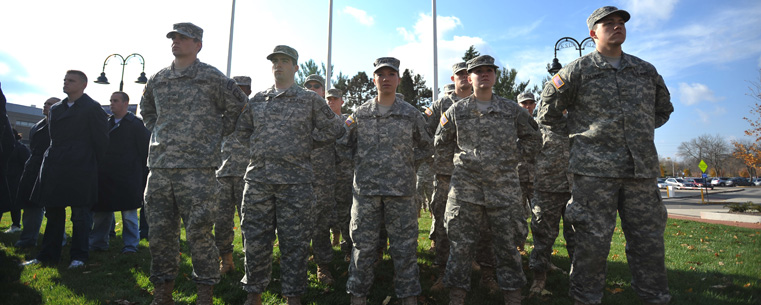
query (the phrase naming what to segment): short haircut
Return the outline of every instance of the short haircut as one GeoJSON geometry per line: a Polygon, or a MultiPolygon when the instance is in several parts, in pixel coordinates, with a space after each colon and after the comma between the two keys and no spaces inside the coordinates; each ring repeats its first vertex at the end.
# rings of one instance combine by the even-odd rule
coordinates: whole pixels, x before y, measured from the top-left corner
{"type": "Polygon", "coordinates": [[[129,97],[125,92],[121,91],[115,91],[117,92],[113,92],[113,94],[117,94],[121,95],[121,99],[125,102],[129,102],[129,97]]]}
{"type": "Polygon", "coordinates": [[[56,97],[50,97],[52,98],[48,98],[46,101],[47,103],[47,100],[53,100],[57,101],[55,103],[62,101],[61,100],[61,99],[56,97]]]}
{"type": "Polygon", "coordinates": [[[71,74],[78,75],[86,84],[88,80],[88,79],[85,73],[81,71],[77,70],[69,70],[65,73],[67,74],[71,74]]]}

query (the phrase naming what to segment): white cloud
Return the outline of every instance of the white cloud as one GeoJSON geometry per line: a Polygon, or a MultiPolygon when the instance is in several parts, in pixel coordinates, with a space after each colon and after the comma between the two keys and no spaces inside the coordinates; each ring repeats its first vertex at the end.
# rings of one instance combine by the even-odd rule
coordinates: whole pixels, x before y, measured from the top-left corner
{"type": "MultiPolygon", "coordinates": [[[[423,75],[426,85],[433,88],[433,45],[432,15],[420,13],[412,29],[397,28],[397,32],[408,42],[391,50],[390,55],[402,59],[401,68],[413,70],[415,73],[423,75]]],[[[481,54],[491,54],[491,48],[485,40],[479,37],[457,36],[447,37],[446,33],[450,32],[458,27],[462,26],[460,19],[454,16],[437,16],[437,23],[438,78],[438,87],[442,89],[445,84],[450,83],[451,69],[452,64],[462,61],[461,57],[469,46],[473,45],[481,54]]]]}
{"type": "Polygon", "coordinates": [[[355,8],[354,7],[346,6],[343,11],[343,12],[348,14],[355,18],[358,22],[362,24],[367,26],[371,26],[374,25],[374,19],[373,17],[368,15],[366,11],[355,8]]]}
{"type": "Polygon", "coordinates": [[[10,68],[6,63],[0,62],[0,75],[4,76],[9,74],[11,70],[10,68]]]}
{"type": "Polygon", "coordinates": [[[675,7],[679,0],[622,0],[619,8],[627,11],[633,16],[629,23],[634,27],[654,28],[662,26],[661,22],[669,20],[671,17],[675,7]]]}
{"type": "Polygon", "coordinates": [[[681,102],[687,105],[693,105],[698,103],[704,101],[716,102],[725,99],[722,97],[716,97],[713,91],[709,89],[706,85],[698,83],[686,84],[688,83],[679,83],[679,88],[680,98],[681,102]]]}
{"type": "MultiPolygon", "coordinates": [[[[624,46],[625,51],[638,56],[653,63],[664,77],[677,76],[685,69],[703,64],[722,64],[755,57],[761,52],[761,30],[761,18],[757,18],[757,13],[761,8],[761,2],[740,8],[730,6],[714,11],[710,16],[710,24],[701,18],[688,18],[688,23],[684,25],[668,26],[661,22],[657,31],[640,32],[629,35],[628,39],[624,46]]],[[[761,66],[761,58],[758,65],[761,66]]]]}
{"type": "Polygon", "coordinates": [[[718,106],[708,112],[707,112],[700,109],[695,109],[695,111],[703,124],[709,124],[713,122],[718,122],[722,121],[721,119],[717,119],[717,118],[726,113],[726,108],[718,106]],[[712,120],[712,119],[716,119],[717,120],[712,120]]]}

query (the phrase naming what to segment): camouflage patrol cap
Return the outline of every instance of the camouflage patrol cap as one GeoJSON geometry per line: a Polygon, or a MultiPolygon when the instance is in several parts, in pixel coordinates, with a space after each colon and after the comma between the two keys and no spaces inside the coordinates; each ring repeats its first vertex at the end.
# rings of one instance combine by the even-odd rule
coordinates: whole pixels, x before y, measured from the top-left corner
{"type": "Polygon", "coordinates": [[[247,76],[234,76],[233,78],[238,86],[251,86],[251,78],[247,76]]]}
{"type": "Polygon", "coordinates": [[[468,66],[466,62],[461,62],[457,63],[452,66],[453,72],[453,74],[458,74],[456,73],[462,70],[467,70],[468,66]]]}
{"type": "Polygon", "coordinates": [[[322,86],[323,87],[325,87],[325,81],[323,77],[319,75],[315,74],[310,74],[306,79],[304,83],[304,85],[311,81],[315,81],[319,82],[322,86]]]}
{"type": "Polygon", "coordinates": [[[535,102],[536,102],[536,100],[534,96],[531,92],[525,92],[518,95],[517,100],[518,103],[522,103],[524,101],[531,100],[535,102]]]}
{"type": "Polygon", "coordinates": [[[389,67],[393,69],[398,72],[399,72],[399,68],[400,62],[399,60],[393,57],[383,57],[376,59],[373,65],[375,66],[374,72],[384,67],[389,67]]]}
{"type": "Polygon", "coordinates": [[[495,59],[492,57],[488,55],[483,55],[470,59],[467,63],[468,66],[467,71],[469,72],[478,67],[483,66],[490,66],[494,67],[495,70],[499,68],[498,66],[494,64],[495,59]]]}
{"type": "Polygon", "coordinates": [[[267,60],[271,60],[274,55],[278,54],[282,54],[291,57],[294,61],[295,65],[298,61],[298,52],[293,48],[286,45],[279,45],[274,48],[274,49],[272,53],[267,56],[267,60]]]}
{"type": "Polygon", "coordinates": [[[183,23],[175,23],[173,26],[173,30],[167,33],[166,36],[168,38],[173,38],[175,33],[178,33],[182,35],[202,41],[203,29],[193,24],[194,23],[185,22],[183,23]]]}
{"type": "Polygon", "coordinates": [[[594,25],[602,19],[612,14],[617,13],[624,19],[624,22],[628,22],[630,15],[627,11],[618,9],[617,7],[611,6],[605,6],[595,10],[587,19],[587,24],[590,31],[593,29],[594,25]]]}
{"type": "Polygon", "coordinates": [[[448,84],[444,86],[444,93],[447,94],[451,93],[451,92],[455,91],[455,85],[453,84],[448,84]]]}
{"type": "Polygon", "coordinates": [[[327,91],[327,93],[326,98],[331,97],[341,98],[343,93],[342,90],[334,88],[332,88],[327,91]]]}

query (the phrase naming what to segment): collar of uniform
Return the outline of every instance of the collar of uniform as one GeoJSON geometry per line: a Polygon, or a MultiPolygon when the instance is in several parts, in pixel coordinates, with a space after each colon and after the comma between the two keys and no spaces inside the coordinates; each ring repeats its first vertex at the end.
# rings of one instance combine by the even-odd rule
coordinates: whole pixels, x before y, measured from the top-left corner
{"type": "Polygon", "coordinates": [[[385,114],[381,114],[379,110],[379,105],[377,101],[378,97],[378,95],[371,100],[371,112],[373,116],[379,117],[383,117],[388,116],[392,114],[400,114],[401,112],[401,107],[402,107],[400,103],[405,103],[405,101],[404,101],[398,97],[396,97],[394,102],[391,106],[390,110],[386,113],[385,114]]]}
{"type": "MultiPolygon", "coordinates": [[[[489,108],[487,113],[496,112],[503,112],[501,113],[507,112],[504,106],[505,106],[504,100],[499,97],[495,94],[492,94],[491,101],[490,99],[491,104],[489,108]]],[[[466,109],[467,107],[468,112],[478,113],[479,112],[475,95],[471,95],[467,97],[460,100],[459,102],[465,103],[466,109]]]]}
{"type": "MultiPolygon", "coordinates": [[[[596,67],[602,69],[615,69],[602,55],[599,51],[595,50],[590,54],[593,61],[596,67]]],[[[622,70],[629,67],[635,66],[631,60],[631,56],[623,52],[622,53],[620,66],[618,70],[622,70]]]]}
{"type": "Polygon", "coordinates": [[[269,98],[275,97],[284,96],[282,97],[289,96],[294,96],[298,94],[298,90],[307,90],[300,86],[295,83],[293,85],[278,94],[275,93],[275,87],[274,83],[270,88],[269,87],[265,93],[269,98]]]}
{"type": "Polygon", "coordinates": [[[184,70],[179,72],[174,69],[174,62],[172,62],[170,72],[168,78],[171,79],[179,78],[184,77],[188,77],[192,78],[195,77],[198,71],[198,67],[200,63],[200,59],[196,59],[193,63],[184,70]]]}

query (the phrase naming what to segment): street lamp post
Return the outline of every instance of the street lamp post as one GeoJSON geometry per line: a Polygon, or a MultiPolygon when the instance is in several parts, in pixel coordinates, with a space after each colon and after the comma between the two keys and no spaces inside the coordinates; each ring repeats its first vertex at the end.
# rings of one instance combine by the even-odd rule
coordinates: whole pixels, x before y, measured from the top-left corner
{"type": "Polygon", "coordinates": [[[564,48],[573,47],[579,51],[579,57],[583,56],[582,55],[582,51],[587,47],[595,47],[594,40],[590,37],[585,38],[580,42],[573,38],[569,37],[564,37],[555,42],[554,53],[554,58],[551,64],[547,64],[547,71],[552,75],[556,74],[562,67],[557,57],[557,51],[564,48]]]}
{"type": "Polygon", "coordinates": [[[105,75],[105,68],[109,60],[113,57],[119,58],[121,60],[120,64],[122,65],[122,71],[120,84],[119,91],[123,91],[123,85],[124,71],[129,59],[135,57],[139,58],[141,64],[143,69],[139,77],[135,82],[141,84],[147,84],[147,78],[144,71],[145,67],[145,64],[143,56],[137,53],[134,53],[127,56],[126,58],[119,54],[112,54],[108,56],[105,60],[103,65],[102,72],[95,82],[99,84],[110,84],[107,79],[105,75]]]}

